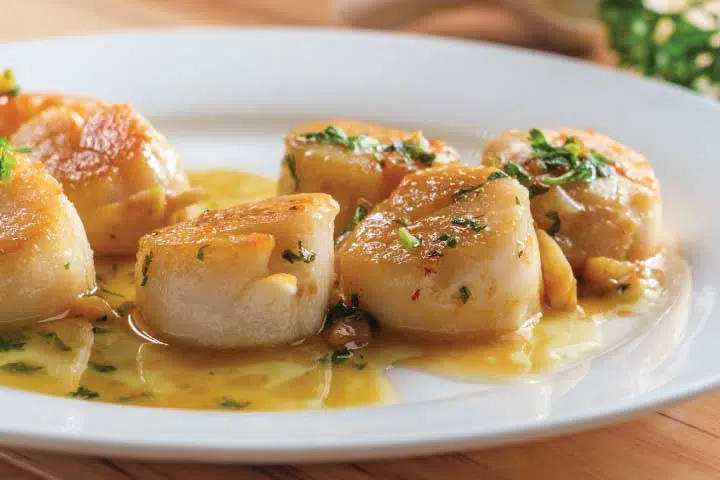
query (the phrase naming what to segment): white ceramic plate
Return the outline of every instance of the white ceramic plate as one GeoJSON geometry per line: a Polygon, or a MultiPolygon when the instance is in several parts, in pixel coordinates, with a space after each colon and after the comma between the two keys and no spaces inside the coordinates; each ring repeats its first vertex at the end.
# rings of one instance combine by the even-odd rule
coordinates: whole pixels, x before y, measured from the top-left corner
{"type": "Polygon", "coordinates": [[[409,455],[515,442],[595,426],[706,391],[720,384],[720,318],[716,304],[720,273],[719,229],[713,204],[717,206],[720,106],[679,89],[552,56],[501,47],[403,35],[310,30],[252,29],[191,31],[70,38],[0,46],[0,63],[15,68],[26,89],[60,90],[134,104],[168,134],[191,167],[234,166],[272,175],[278,174],[283,132],[295,122],[312,118],[342,116],[422,129],[428,134],[444,136],[471,159],[486,138],[508,127],[565,126],[594,127],[650,155],[663,185],[667,227],[676,233],[692,270],[692,282],[680,282],[673,288],[664,314],[653,311],[636,321],[620,348],[556,374],[495,386],[457,383],[411,372],[393,372],[393,379],[402,393],[400,404],[375,408],[277,413],[200,412],[107,405],[0,389],[0,442],[4,444],[94,454],[189,460],[255,462],[317,461],[409,455]]]}

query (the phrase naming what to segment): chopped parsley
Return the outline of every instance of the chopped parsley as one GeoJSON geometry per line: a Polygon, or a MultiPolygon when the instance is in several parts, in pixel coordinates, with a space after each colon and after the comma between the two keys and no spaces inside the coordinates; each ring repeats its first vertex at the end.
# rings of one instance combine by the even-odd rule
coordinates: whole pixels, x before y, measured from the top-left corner
{"type": "Polygon", "coordinates": [[[153,259],[153,252],[149,252],[151,253],[146,254],[143,261],[142,270],[142,280],[140,285],[143,287],[147,285],[148,279],[148,273],[150,265],[153,259]]]}
{"type": "Polygon", "coordinates": [[[425,166],[431,166],[435,160],[437,156],[427,139],[418,133],[414,134],[408,139],[385,144],[374,138],[364,134],[350,136],[340,128],[330,125],[324,131],[309,133],[297,137],[304,141],[341,146],[355,153],[373,154],[382,167],[385,163],[381,156],[382,153],[393,152],[399,153],[407,164],[418,162],[425,166]]]}
{"type": "Polygon", "coordinates": [[[468,197],[468,194],[478,191],[484,187],[487,184],[493,181],[503,178],[507,178],[508,174],[502,171],[497,170],[492,172],[485,181],[479,184],[462,188],[453,194],[453,200],[456,202],[464,200],[468,197]]]}
{"type": "Polygon", "coordinates": [[[0,95],[7,96],[14,96],[18,94],[20,90],[20,88],[17,84],[13,70],[9,69],[4,69],[0,75],[0,95]]]}
{"type": "Polygon", "coordinates": [[[128,403],[132,401],[141,399],[152,398],[152,394],[148,392],[142,392],[138,393],[134,393],[118,397],[114,402],[121,403],[128,403]]]}
{"type": "Polygon", "coordinates": [[[201,261],[204,261],[205,254],[204,253],[205,249],[210,246],[208,245],[210,244],[206,244],[199,247],[196,254],[196,258],[201,261]]]}
{"type": "Polygon", "coordinates": [[[353,218],[349,221],[347,226],[344,229],[342,233],[346,233],[353,230],[367,215],[368,209],[362,205],[358,205],[354,213],[353,218]]]}
{"type": "Polygon", "coordinates": [[[380,153],[384,148],[381,142],[376,139],[366,135],[362,134],[355,136],[350,136],[342,130],[330,124],[324,131],[309,133],[298,137],[304,141],[325,144],[332,144],[342,146],[355,153],[380,153]]]}
{"type": "Polygon", "coordinates": [[[294,181],[295,185],[295,191],[297,191],[299,184],[299,179],[296,172],[296,161],[294,156],[290,154],[286,154],[284,158],[284,162],[288,169],[291,176],[294,181]]]}
{"type": "Polygon", "coordinates": [[[117,369],[118,368],[113,365],[109,364],[104,364],[93,362],[88,362],[88,365],[95,371],[101,373],[110,373],[116,371],[117,369]]]}
{"type": "Polygon", "coordinates": [[[0,366],[0,370],[4,372],[15,374],[29,375],[37,373],[44,369],[44,366],[35,365],[23,362],[13,362],[9,363],[6,363],[0,366]]]}
{"type": "Polygon", "coordinates": [[[469,216],[462,217],[452,217],[452,225],[465,226],[470,226],[474,232],[478,233],[482,231],[487,229],[487,225],[481,223],[477,220],[469,216]]]}
{"type": "Polygon", "coordinates": [[[407,227],[401,226],[397,230],[400,241],[407,249],[414,249],[420,247],[422,244],[421,240],[416,237],[409,231],[407,227]]]}
{"type": "Polygon", "coordinates": [[[81,385],[76,391],[68,393],[67,396],[72,398],[76,398],[85,400],[89,400],[94,399],[99,397],[99,393],[88,389],[81,385]]]}
{"type": "Polygon", "coordinates": [[[71,269],[70,268],[70,262],[66,262],[64,265],[64,269],[67,270],[71,269]]]}
{"type": "Polygon", "coordinates": [[[0,180],[3,181],[9,179],[16,164],[17,160],[14,154],[17,153],[31,153],[31,148],[18,148],[12,147],[6,137],[0,136],[0,180]]]}
{"type": "Polygon", "coordinates": [[[73,350],[67,344],[62,341],[56,332],[45,332],[39,334],[44,340],[52,345],[59,350],[64,351],[68,351],[73,350]]]}
{"type": "Polygon", "coordinates": [[[471,296],[471,292],[467,286],[464,286],[460,287],[459,292],[460,299],[463,304],[467,303],[471,296]]]}
{"type": "Polygon", "coordinates": [[[554,236],[560,232],[561,226],[561,221],[558,212],[554,210],[551,210],[546,213],[547,218],[553,221],[552,225],[547,229],[547,233],[551,236],[554,236]]]}
{"type": "MultiPolygon", "coordinates": [[[[503,170],[511,177],[516,179],[519,183],[528,189],[531,198],[537,195],[547,192],[550,188],[548,186],[537,182],[532,178],[529,172],[522,167],[514,163],[510,162],[503,166],[503,170]]],[[[519,205],[520,203],[519,199],[516,196],[516,204],[519,205]]]]}
{"type": "Polygon", "coordinates": [[[248,401],[238,401],[228,397],[224,397],[219,404],[220,407],[231,409],[242,409],[248,407],[251,403],[248,401]]]}
{"type": "Polygon", "coordinates": [[[0,336],[0,352],[6,352],[16,350],[24,350],[26,339],[25,335],[19,334],[20,335],[0,336]]]}
{"type": "Polygon", "coordinates": [[[458,242],[456,237],[449,234],[445,232],[441,232],[435,239],[435,243],[436,242],[444,243],[447,247],[452,248],[456,248],[458,242]]]}
{"type": "Polygon", "coordinates": [[[550,144],[542,132],[535,128],[530,130],[528,139],[532,151],[533,157],[539,161],[539,166],[549,175],[541,178],[540,182],[545,185],[550,186],[589,182],[598,177],[606,177],[612,174],[609,159],[593,149],[589,149],[576,137],[568,137],[562,146],[555,146],[550,144]]]}
{"type": "Polygon", "coordinates": [[[385,147],[384,150],[390,152],[395,151],[401,154],[406,163],[418,162],[425,166],[431,166],[435,160],[437,155],[432,149],[428,141],[421,134],[415,134],[409,139],[402,141],[397,141],[385,147]]]}
{"type": "Polygon", "coordinates": [[[308,264],[314,261],[316,257],[317,253],[304,247],[303,246],[303,242],[299,240],[298,243],[298,254],[289,249],[284,250],[282,254],[282,258],[292,264],[296,261],[301,261],[304,263],[308,264]]]}

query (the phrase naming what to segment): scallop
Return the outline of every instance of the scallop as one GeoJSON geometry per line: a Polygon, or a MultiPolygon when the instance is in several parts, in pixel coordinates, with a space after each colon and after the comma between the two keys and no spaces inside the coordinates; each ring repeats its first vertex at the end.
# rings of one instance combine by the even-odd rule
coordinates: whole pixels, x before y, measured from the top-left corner
{"type": "Polygon", "coordinates": [[[334,256],[332,227],[339,208],[336,202],[327,194],[299,194],[272,198],[255,203],[245,203],[223,210],[207,212],[194,219],[161,229],[141,239],[135,271],[139,322],[150,333],[164,341],[204,347],[239,348],[289,344],[314,334],[320,329],[328,301],[333,275],[334,256]]]}
{"type": "Polygon", "coordinates": [[[86,106],[99,105],[101,102],[81,97],[54,93],[28,93],[22,92],[14,95],[0,95],[0,136],[10,137],[19,129],[21,125],[42,112],[50,108],[61,106],[86,106]]]}
{"type": "MultiPolygon", "coordinates": [[[[95,288],[95,272],[93,262],[93,254],[80,218],[74,206],[63,193],[61,185],[46,170],[42,164],[32,163],[21,154],[14,154],[15,166],[0,182],[0,325],[20,324],[66,315],[76,307],[80,298],[89,293],[95,288]]],[[[6,149],[2,154],[5,161],[12,154],[6,149]]]]}
{"type": "Polygon", "coordinates": [[[162,135],[155,130],[151,124],[129,106],[94,103],[59,106],[46,109],[22,125],[11,140],[15,145],[32,147],[31,158],[44,164],[50,173],[62,183],[65,193],[75,205],[83,221],[90,242],[96,253],[101,255],[132,254],[136,252],[138,239],[146,233],[184,218],[188,206],[199,200],[200,192],[190,187],[180,159],[162,135]]]}
{"type": "Polygon", "coordinates": [[[335,235],[339,236],[352,228],[362,217],[372,205],[388,197],[406,174],[433,165],[451,162],[457,160],[457,153],[440,140],[428,140],[419,132],[406,132],[377,125],[353,121],[333,120],[307,123],[294,128],[285,138],[285,153],[279,185],[279,194],[299,192],[320,192],[329,194],[339,202],[340,210],[335,225],[335,235]]]}
{"type": "Polygon", "coordinates": [[[340,286],[345,297],[358,299],[361,308],[372,314],[382,326],[420,336],[434,336],[440,339],[468,339],[492,336],[516,330],[539,313],[542,282],[538,245],[529,206],[528,191],[512,178],[493,168],[452,164],[418,171],[407,175],[390,197],[377,205],[339,247],[336,261],[340,286]]]}
{"type": "Polygon", "coordinates": [[[605,257],[622,261],[644,259],[656,253],[659,241],[661,218],[661,204],[660,187],[649,161],[641,154],[610,138],[591,131],[565,129],[559,130],[536,130],[535,148],[528,131],[510,130],[488,144],[484,154],[483,163],[507,168],[509,163],[522,168],[535,183],[531,203],[533,216],[539,227],[551,233],[575,271],[581,271],[589,257],[605,257]],[[550,147],[560,147],[567,144],[579,151],[581,157],[599,160],[600,169],[589,172],[589,178],[548,187],[543,185],[549,176],[558,176],[564,173],[562,167],[554,173],[541,159],[544,139],[550,147]]]}

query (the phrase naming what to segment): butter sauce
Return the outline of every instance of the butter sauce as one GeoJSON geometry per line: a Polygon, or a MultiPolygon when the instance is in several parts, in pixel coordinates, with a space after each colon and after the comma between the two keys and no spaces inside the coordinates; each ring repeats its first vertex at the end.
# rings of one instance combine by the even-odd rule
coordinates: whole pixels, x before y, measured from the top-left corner
{"type": "MultiPolygon", "coordinates": [[[[134,258],[97,258],[96,265],[101,295],[123,314],[118,318],[76,318],[39,324],[17,331],[0,333],[0,384],[41,393],[125,404],[193,409],[272,410],[349,407],[389,403],[395,400],[396,394],[386,375],[388,368],[402,366],[462,380],[485,381],[514,378],[545,372],[584,358],[605,347],[600,326],[606,317],[622,317],[630,314],[634,307],[620,296],[610,299],[585,301],[576,314],[547,314],[536,323],[490,343],[471,345],[451,345],[412,341],[381,330],[368,346],[342,362],[335,361],[321,337],[310,338],[299,345],[243,352],[220,352],[180,348],[160,343],[141,335],[132,320],[134,258]]],[[[190,173],[192,184],[206,188],[210,196],[200,208],[223,208],[242,201],[256,200],[275,194],[276,183],[269,179],[234,170],[209,170],[190,173]]],[[[659,282],[650,282],[657,296],[663,287],[659,282]]]]}

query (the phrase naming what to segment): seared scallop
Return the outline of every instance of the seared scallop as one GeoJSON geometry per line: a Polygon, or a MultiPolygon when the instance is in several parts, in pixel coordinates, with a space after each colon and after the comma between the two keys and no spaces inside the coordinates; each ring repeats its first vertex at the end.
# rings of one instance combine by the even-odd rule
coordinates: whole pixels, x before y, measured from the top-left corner
{"type": "Polygon", "coordinates": [[[412,133],[361,122],[336,120],[312,122],[298,126],[287,135],[285,141],[285,155],[279,185],[279,194],[299,192],[317,192],[328,193],[339,202],[340,210],[334,226],[336,236],[352,229],[374,204],[388,197],[406,174],[432,165],[450,162],[458,159],[455,151],[439,140],[428,140],[419,132],[412,133]]]}
{"type": "Polygon", "coordinates": [[[85,226],[90,243],[97,254],[128,254],[136,252],[138,239],[145,233],[183,218],[187,207],[198,200],[199,192],[191,189],[179,158],[163,136],[159,133],[141,116],[127,105],[76,104],[46,109],[22,125],[11,140],[15,145],[32,147],[31,158],[44,164],[50,173],[61,182],[68,197],[75,205],[85,226]]]}
{"type": "Polygon", "coordinates": [[[540,311],[541,273],[537,239],[531,217],[527,190],[503,172],[492,168],[455,165],[438,166],[409,174],[389,198],[378,204],[344,241],[337,253],[337,266],[340,285],[346,298],[354,298],[385,327],[416,334],[461,339],[491,336],[515,330],[540,311]]]}
{"type": "Polygon", "coordinates": [[[76,305],[79,298],[93,290],[95,286],[95,274],[92,252],[82,223],[74,206],[63,193],[61,185],[46,170],[41,164],[31,162],[21,154],[14,153],[6,144],[0,146],[0,241],[0,325],[21,324],[68,314],[76,305]]]}
{"type": "Polygon", "coordinates": [[[207,212],[195,219],[164,228],[142,238],[137,256],[136,271],[137,306],[141,323],[151,334],[169,342],[218,348],[256,347],[291,343],[316,333],[320,328],[327,305],[333,276],[333,221],[338,211],[338,204],[327,194],[299,194],[272,198],[255,203],[242,204],[223,210],[207,212]]]}
{"type": "Polygon", "coordinates": [[[0,93],[0,136],[10,137],[19,129],[22,124],[46,110],[50,108],[61,106],[88,106],[102,104],[100,102],[80,97],[60,94],[48,93],[29,93],[22,92],[12,95],[0,93]]]}
{"type": "Polygon", "coordinates": [[[527,185],[531,192],[532,213],[539,227],[550,232],[576,271],[581,270],[589,258],[600,257],[633,261],[651,256],[657,248],[661,219],[660,187],[650,164],[643,155],[605,136],[589,131],[565,129],[558,130],[507,131],[487,146],[483,160],[485,164],[503,168],[527,185]]]}

